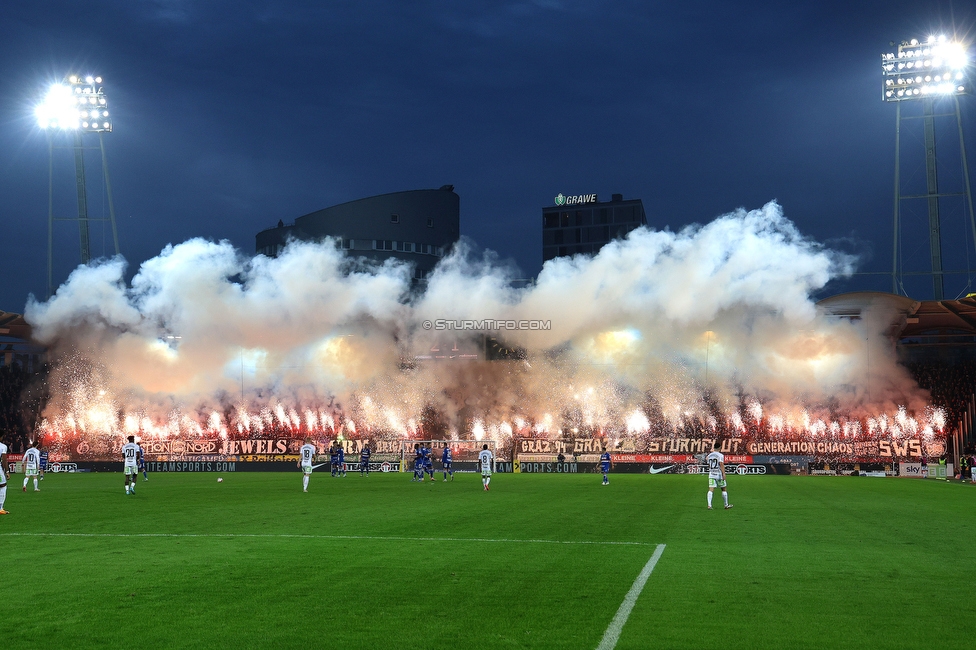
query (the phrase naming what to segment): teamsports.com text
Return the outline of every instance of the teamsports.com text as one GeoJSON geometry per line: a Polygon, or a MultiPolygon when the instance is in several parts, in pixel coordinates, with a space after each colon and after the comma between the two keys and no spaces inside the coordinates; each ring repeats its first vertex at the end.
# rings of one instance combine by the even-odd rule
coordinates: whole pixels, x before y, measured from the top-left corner
{"type": "Polygon", "coordinates": [[[496,331],[503,330],[520,331],[524,330],[543,331],[551,330],[551,320],[497,320],[493,319],[473,320],[459,320],[437,319],[433,321],[427,320],[423,322],[424,329],[442,331],[446,330],[453,331],[460,330],[483,331],[496,331]]]}

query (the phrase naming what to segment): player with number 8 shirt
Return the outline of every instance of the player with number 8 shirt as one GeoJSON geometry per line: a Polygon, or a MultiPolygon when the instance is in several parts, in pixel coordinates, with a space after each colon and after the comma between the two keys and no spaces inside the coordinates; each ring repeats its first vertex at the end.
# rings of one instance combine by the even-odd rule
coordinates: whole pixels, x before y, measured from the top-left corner
{"type": "Polygon", "coordinates": [[[493,459],[493,454],[489,449],[487,444],[484,444],[482,449],[479,453],[478,458],[482,476],[482,480],[485,491],[489,491],[489,485],[491,480],[493,459]]]}

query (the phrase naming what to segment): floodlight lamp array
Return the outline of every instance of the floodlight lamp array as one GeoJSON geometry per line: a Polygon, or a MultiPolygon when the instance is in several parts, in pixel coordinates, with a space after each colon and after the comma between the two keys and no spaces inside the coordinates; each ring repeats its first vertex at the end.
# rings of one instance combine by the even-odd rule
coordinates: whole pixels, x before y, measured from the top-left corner
{"type": "Polygon", "coordinates": [[[964,44],[942,36],[930,36],[923,44],[917,39],[901,42],[896,52],[881,54],[884,80],[881,99],[890,102],[936,97],[957,96],[971,91],[969,54],[964,44]]]}
{"type": "Polygon", "coordinates": [[[112,132],[112,122],[100,76],[82,76],[73,74],[68,76],[64,82],[53,84],[49,89],[43,101],[34,110],[40,129],[88,132],[112,132]]]}

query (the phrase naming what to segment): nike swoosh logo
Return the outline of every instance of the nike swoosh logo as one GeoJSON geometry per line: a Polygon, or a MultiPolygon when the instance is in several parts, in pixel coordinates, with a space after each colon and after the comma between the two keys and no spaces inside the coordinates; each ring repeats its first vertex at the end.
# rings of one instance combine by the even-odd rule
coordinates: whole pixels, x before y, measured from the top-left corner
{"type": "Polygon", "coordinates": [[[675,466],[673,465],[669,466],[668,466],[661,468],[657,468],[651,467],[649,471],[651,474],[655,474],[663,472],[675,466]]]}

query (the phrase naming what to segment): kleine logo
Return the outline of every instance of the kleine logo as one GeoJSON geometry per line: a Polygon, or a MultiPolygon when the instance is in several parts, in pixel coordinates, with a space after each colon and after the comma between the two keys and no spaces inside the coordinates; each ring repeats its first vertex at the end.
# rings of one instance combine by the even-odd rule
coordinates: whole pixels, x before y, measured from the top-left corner
{"type": "Polygon", "coordinates": [[[925,444],[925,449],[929,457],[939,457],[946,453],[946,445],[944,441],[936,440],[925,444]]]}

